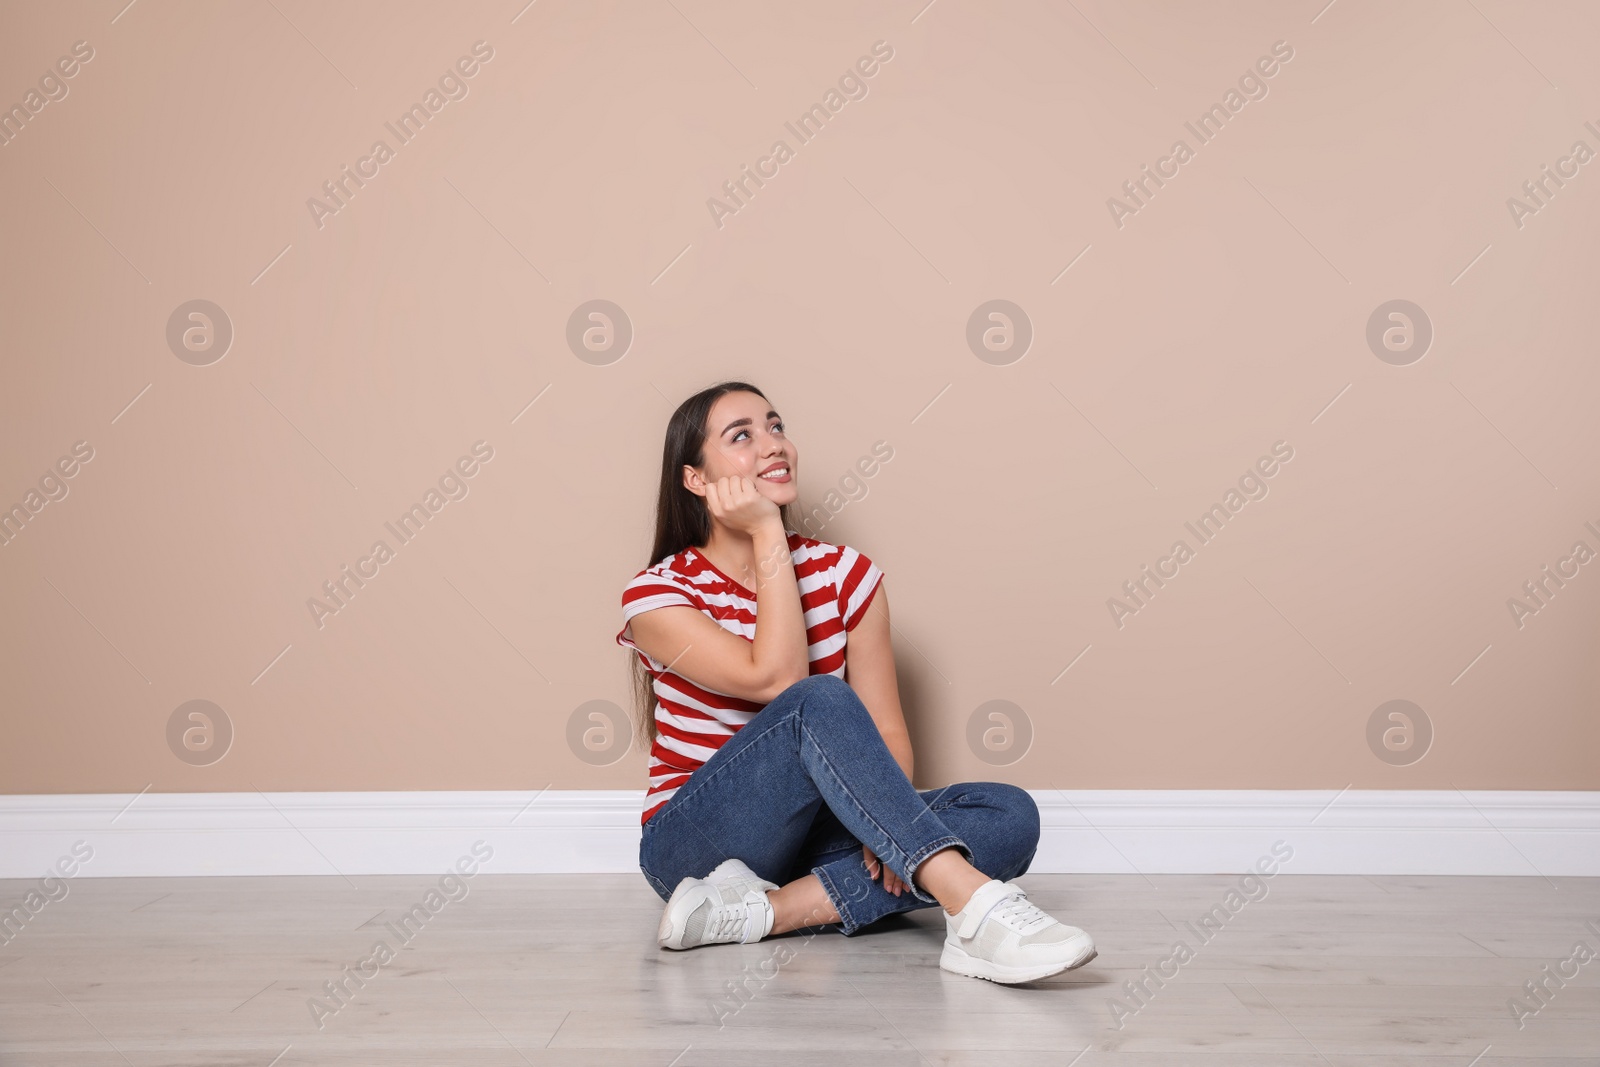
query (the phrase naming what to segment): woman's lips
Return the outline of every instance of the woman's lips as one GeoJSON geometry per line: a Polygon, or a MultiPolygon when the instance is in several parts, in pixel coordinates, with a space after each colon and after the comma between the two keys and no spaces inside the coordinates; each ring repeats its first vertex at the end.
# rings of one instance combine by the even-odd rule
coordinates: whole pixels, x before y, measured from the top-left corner
{"type": "Polygon", "coordinates": [[[786,465],[776,469],[782,472],[781,474],[769,475],[758,475],[757,479],[777,484],[783,484],[791,481],[792,470],[786,465]]]}

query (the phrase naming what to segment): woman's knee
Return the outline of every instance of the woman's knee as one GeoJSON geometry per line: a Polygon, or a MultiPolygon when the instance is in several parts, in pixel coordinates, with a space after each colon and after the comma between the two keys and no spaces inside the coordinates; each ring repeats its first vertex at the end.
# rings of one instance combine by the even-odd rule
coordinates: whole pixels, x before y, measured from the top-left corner
{"type": "Polygon", "coordinates": [[[1041,827],[1040,812],[1036,801],[1026,789],[1007,783],[985,783],[985,787],[992,792],[992,801],[1006,812],[1008,818],[1015,826],[1019,835],[1029,839],[1036,845],[1039,838],[1041,827]]]}
{"type": "Polygon", "coordinates": [[[1036,854],[1041,837],[1041,818],[1037,803],[1030,793],[1019,787],[1006,784],[1005,792],[1013,828],[1013,847],[1016,853],[1014,877],[1026,872],[1036,854]]]}
{"type": "Polygon", "coordinates": [[[663,882],[654,876],[641,864],[640,870],[649,885],[658,895],[664,901],[670,899],[670,891],[663,882]]]}
{"type": "Polygon", "coordinates": [[[663,900],[669,899],[671,890],[662,880],[652,873],[650,868],[656,861],[652,854],[653,836],[652,831],[659,830],[661,823],[652,826],[647,824],[641,836],[638,859],[639,870],[650,886],[663,900]]]}
{"type": "Polygon", "coordinates": [[[1036,853],[1040,841],[1041,827],[1039,808],[1031,794],[1026,790],[1008,783],[990,782],[974,782],[967,787],[974,800],[991,813],[990,818],[995,820],[991,834],[985,835],[982,851],[987,861],[1006,871],[1005,877],[1014,877],[1026,871],[1036,853]]]}
{"type": "Polygon", "coordinates": [[[838,676],[824,673],[810,675],[792,684],[785,692],[793,692],[797,694],[824,693],[831,693],[836,696],[846,692],[853,693],[847,683],[838,676]]]}
{"type": "Polygon", "coordinates": [[[831,674],[818,674],[809,676],[793,684],[779,696],[790,698],[803,716],[812,717],[824,716],[841,711],[848,713],[864,712],[865,708],[857,694],[843,679],[831,674]]]}

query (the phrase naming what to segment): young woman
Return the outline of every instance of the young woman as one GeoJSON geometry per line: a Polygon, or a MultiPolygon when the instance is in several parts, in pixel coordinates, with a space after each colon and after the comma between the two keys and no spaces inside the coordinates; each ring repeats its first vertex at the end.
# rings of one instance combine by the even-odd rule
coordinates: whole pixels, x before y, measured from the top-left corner
{"type": "Polygon", "coordinates": [[[887,593],[879,569],[864,554],[790,530],[787,508],[797,500],[798,450],[763,392],[747,383],[730,380],[691,396],[671,416],[665,440],[652,562],[626,585],[618,643],[637,652],[634,665],[650,759],[640,853],[640,871],[667,904],[657,937],[665,949],[757,940],[793,930],[835,923],[846,937],[888,914],[942,905],[947,930],[939,966],[956,973],[1007,983],[1032,981],[1088,962],[1097,953],[1089,935],[1044,913],[1011,880],[1027,870],[1039,841],[1038,807],[1024,789],[998,782],[968,782],[920,793],[912,784],[913,756],[897,690],[887,593]]]}

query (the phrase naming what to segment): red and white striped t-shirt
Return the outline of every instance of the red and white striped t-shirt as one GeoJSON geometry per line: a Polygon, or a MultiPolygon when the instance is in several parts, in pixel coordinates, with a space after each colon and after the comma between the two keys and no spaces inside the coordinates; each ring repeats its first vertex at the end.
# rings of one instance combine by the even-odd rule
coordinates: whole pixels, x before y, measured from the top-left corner
{"type": "MultiPolygon", "coordinates": [[[[755,592],[725,576],[692,546],[641,571],[625,587],[622,598],[624,624],[616,643],[635,650],[649,671],[658,703],[655,712],[656,738],[650,751],[649,778],[641,825],[671,799],[680,785],[765,705],[703,687],[669,670],[634,644],[629,630],[633,615],[665,606],[690,606],[704,612],[726,630],[754,641],[757,603],[755,592]]],[[[806,628],[810,674],[845,675],[846,632],[854,629],[866,612],[883,575],[872,561],[851,547],[834,545],[787,531],[806,628]]]]}

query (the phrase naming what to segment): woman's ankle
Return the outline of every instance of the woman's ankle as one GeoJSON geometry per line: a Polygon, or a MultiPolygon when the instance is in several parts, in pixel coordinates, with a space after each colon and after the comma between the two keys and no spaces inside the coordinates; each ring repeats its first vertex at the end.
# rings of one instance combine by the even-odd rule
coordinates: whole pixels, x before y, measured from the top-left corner
{"type": "Polygon", "coordinates": [[[953,916],[961,911],[971,899],[977,889],[991,880],[989,876],[975,869],[973,878],[950,897],[950,904],[955,906],[945,906],[946,914],[953,916]]]}
{"type": "Polygon", "coordinates": [[[958,848],[952,846],[937,852],[925,859],[914,874],[914,882],[938,900],[947,915],[953,916],[963,908],[978,888],[989,881],[990,877],[972,866],[958,848]]]}
{"type": "Polygon", "coordinates": [[[776,890],[767,891],[767,897],[774,910],[774,923],[769,936],[798,929],[842,921],[818,877],[814,873],[776,890]]]}

